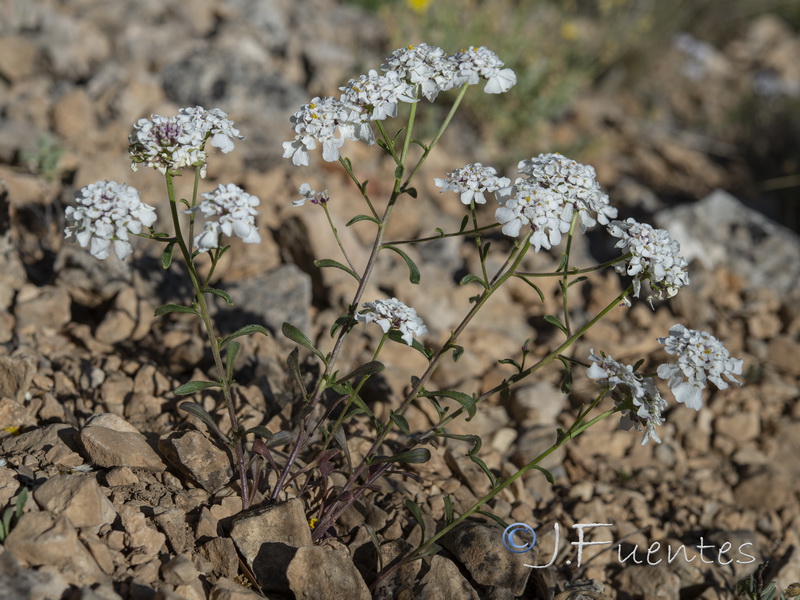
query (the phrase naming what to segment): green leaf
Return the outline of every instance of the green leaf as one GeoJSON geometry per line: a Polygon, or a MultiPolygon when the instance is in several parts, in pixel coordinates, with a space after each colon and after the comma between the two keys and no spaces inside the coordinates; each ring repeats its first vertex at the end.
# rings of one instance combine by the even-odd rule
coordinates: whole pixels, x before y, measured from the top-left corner
{"type": "Polygon", "coordinates": [[[227,349],[225,360],[226,364],[226,375],[228,382],[232,381],[233,377],[233,372],[236,356],[241,347],[241,345],[237,342],[233,341],[228,344],[227,349]]]}
{"type": "Polygon", "coordinates": [[[481,510],[476,511],[476,512],[491,519],[497,523],[504,528],[508,528],[509,524],[504,520],[500,517],[488,511],[481,510]]]}
{"type": "Polygon", "coordinates": [[[521,275],[516,275],[514,276],[521,280],[536,291],[539,297],[541,302],[544,303],[545,301],[545,297],[541,289],[530,281],[525,277],[521,275]]]}
{"type": "Polygon", "coordinates": [[[522,368],[520,364],[515,360],[510,358],[505,358],[507,359],[501,359],[497,361],[500,364],[509,364],[514,366],[518,371],[522,371],[522,368]]]}
{"type": "Polygon", "coordinates": [[[466,421],[470,421],[475,416],[477,408],[476,400],[474,397],[458,391],[452,390],[442,390],[438,391],[425,392],[425,396],[442,396],[455,400],[465,409],[468,414],[466,421]]]}
{"type": "Polygon", "coordinates": [[[394,411],[390,411],[390,417],[391,421],[395,423],[400,430],[406,435],[410,434],[410,428],[408,423],[404,416],[394,413],[394,411]]]}
{"type": "Polygon", "coordinates": [[[162,268],[166,270],[171,265],[173,254],[174,249],[176,242],[173,241],[167,244],[161,255],[161,260],[162,268]]]}
{"type": "Polygon", "coordinates": [[[464,349],[462,346],[458,345],[453,345],[452,347],[453,351],[452,356],[454,362],[458,362],[458,361],[463,354],[464,353],[464,349]]]}
{"type": "Polygon", "coordinates": [[[268,448],[273,448],[281,446],[285,446],[292,443],[294,438],[289,432],[284,431],[280,431],[275,433],[270,441],[266,444],[268,448]]]}
{"type": "Polygon", "coordinates": [[[443,229],[439,227],[437,227],[434,229],[439,235],[439,237],[444,237],[445,233],[443,229]]]}
{"type": "Polygon", "coordinates": [[[344,429],[340,426],[333,432],[333,437],[336,442],[342,450],[347,461],[349,470],[352,471],[352,461],[348,446],[346,440],[344,429]]]}
{"type": "Polygon", "coordinates": [[[383,556],[384,552],[382,551],[380,543],[376,534],[373,528],[364,522],[363,526],[366,530],[375,550],[377,559],[378,560],[377,567],[378,567],[377,572],[383,572],[383,556]]]}
{"type": "Polygon", "coordinates": [[[298,344],[313,352],[323,363],[327,364],[324,354],[314,346],[306,335],[302,333],[299,329],[287,322],[284,322],[281,328],[283,335],[298,344]]]}
{"type": "Polygon", "coordinates": [[[156,308],[154,313],[156,317],[164,315],[170,313],[188,313],[193,314],[199,316],[199,314],[194,308],[181,305],[173,304],[166,304],[156,308]]]}
{"type": "Polygon", "coordinates": [[[251,433],[267,440],[268,442],[274,438],[274,434],[270,430],[264,426],[256,426],[247,430],[246,433],[251,433]]]}
{"type": "Polygon", "coordinates": [[[348,227],[355,223],[360,221],[367,220],[379,225],[380,225],[380,220],[374,217],[367,215],[361,214],[357,215],[347,222],[345,226],[348,227]]]}
{"type": "MultiPolygon", "coordinates": [[[[427,350],[417,339],[412,339],[412,347],[419,352],[429,360],[433,353],[434,352],[427,350]]],[[[397,329],[391,329],[388,334],[388,338],[393,341],[407,346],[406,341],[402,339],[402,332],[397,329]]]]}
{"type": "Polygon", "coordinates": [[[201,406],[193,402],[186,401],[180,404],[178,408],[198,418],[225,443],[229,445],[230,441],[222,432],[214,421],[210,414],[201,406]]]}
{"type": "Polygon", "coordinates": [[[458,231],[460,233],[464,231],[466,227],[469,222],[469,215],[465,215],[462,220],[458,231]]]}
{"type": "Polygon", "coordinates": [[[360,282],[360,278],[353,270],[339,262],[331,259],[322,259],[320,260],[315,260],[314,263],[316,267],[323,268],[330,267],[339,269],[347,273],[356,279],[357,282],[360,282]]]}
{"type": "Polygon", "coordinates": [[[403,165],[398,165],[396,168],[394,173],[395,179],[402,179],[404,173],[404,169],[403,165]]]}
{"type": "Polygon", "coordinates": [[[4,540],[10,532],[11,525],[11,521],[14,513],[14,511],[11,507],[7,507],[3,513],[2,520],[2,526],[0,529],[0,541],[4,540]]]}
{"type": "Polygon", "coordinates": [[[568,283],[567,287],[570,287],[580,282],[584,281],[588,279],[589,278],[585,276],[581,276],[576,278],[568,283]]]}
{"type": "Polygon", "coordinates": [[[411,258],[402,250],[394,246],[386,245],[382,247],[391,250],[395,252],[401,256],[405,262],[409,270],[410,274],[409,279],[412,284],[418,284],[420,281],[420,273],[418,268],[411,258]]]}
{"type": "Polygon", "coordinates": [[[545,321],[555,326],[568,336],[570,335],[566,327],[557,316],[553,315],[547,315],[543,317],[545,321]]]}
{"type": "Polygon", "coordinates": [[[261,333],[266,336],[270,336],[268,330],[261,325],[251,324],[252,325],[247,325],[236,330],[220,341],[219,348],[222,349],[233,339],[255,333],[261,333]]]}
{"type": "Polygon", "coordinates": [[[565,358],[559,357],[565,369],[560,386],[560,390],[565,394],[569,394],[571,392],[573,385],[573,371],[571,362],[565,358]]]}
{"type": "Polygon", "coordinates": [[[184,384],[175,389],[173,393],[179,396],[186,395],[190,395],[198,391],[214,387],[221,387],[219,382],[201,381],[191,381],[184,384]]]}
{"type": "Polygon", "coordinates": [[[486,243],[481,250],[481,259],[485,261],[489,251],[491,244],[491,242],[486,242],[486,243]]]}
{"type": "Polygon", "coordinates": [[[415,521],[420,525],[422,534],[421,537],[424,541],[425,537],[425,523],[423,515],[419,505],[410,499],[406,499],[404,504],[406,508],[411,514],[415,521]]]}
{"type": "Polygon", "coordinates": [[[208,287],[203,291],[206,293],[210,293],[215,295],[221,298],[225,301],[228,306],[232,306],[234,304],[233,300],[229,294],[225,291],[220,289],[208,287]]]}
{"type": "Polygon", "coordinates": [[[15,512],[17,519],[21,518],[26,501],[27,503],[28,492],[27,488],[23,488],[18,495],[15,504],[16,510],[15,512]]]}
{"type": "Polygon", "coordinates": [[[361,365],[345,376],[338,379],[335,383],[341,383],[345,381],[353,379],[358,380],[367,377],[384,370],[384,365],[379,361],[371,361],[362,365],[361,365]]]}
{"type": "Polygon", "coordinates": [[[555,479],[552,473],[548,470],[543,467],[536,465],[535,464],[533,468],[543,473],[545,476],[547,480],[551,485],[555,485],[555,479]]]}
{"type": "Polygon", "coordinates": [[[362,398],[358,394],[351,397],[351,402],[357,407],[365,414],[367,414],[370,418],[374,420],[374,414],[372,410],[368,407],[362,398]]]}
{"type": "Polygon", "coordinates": [[[336,319],[330,330],[330,336],[334,337],[337,331],[342,327],[346,327],[345,332],[348,332],[358,322],[348,313],[336,319]]]}
{"type": "Polygon", "coordinates": [[[471,461],[480,467],[489,480],[492,487],[495,487],[496,483],[496,479],[484,461],[477,456],[482,446],[482,441],[479,436],[471,434],[463,434],[441,433],[443,437],[460,440],[472,444],[472,449],[468,452],[468,456],[471,461]]]}
{"type": "Polygon", "coordinates": [[[415,199],[418,197],[418,193],[416,188],[412,187],[408,188],[407,187],[404,191],[411,197],[415,199]]]}
{"type": "Polygon", "coordinates": [[[402,463],[413,463],[420,464],[429,461],[431,457],[430,451],[426,448],[414,448],[414,449],[403,452],[393,456],[376,456],[371,463],[391,463],[395,462],[402,463]]]}
{"type": "Polygon", "coordinates": [[[449,525],[454,519],[454,508],[453,503],[451,498],[451,494],[447,494],[444,498],[444,506],[445,526],[449,525]]]}
{"type": "Polygon", "coordinates": [[[289,368],[289,372],[291,373],[303,394],[305,397],[307,393],[299,366],[299,348],[294,348],[287,357],[287,365],[289,368]]]}
{"type": "Polygon", "coordinates": [[[419,558],[424,558],[428,556],[433,556],[437,554],[442,551],[442,547],[435,543],[433,543],[420,553],[416,555],[419,558]]]}
{"type": "Polygon", "coordinates": [[[459,285],[463,286],[471,282],[475,282],[480,284],[484,289],[489,289],[485,281],[479,277],[473,274],[467,274],[459,281],[459,285]]]}

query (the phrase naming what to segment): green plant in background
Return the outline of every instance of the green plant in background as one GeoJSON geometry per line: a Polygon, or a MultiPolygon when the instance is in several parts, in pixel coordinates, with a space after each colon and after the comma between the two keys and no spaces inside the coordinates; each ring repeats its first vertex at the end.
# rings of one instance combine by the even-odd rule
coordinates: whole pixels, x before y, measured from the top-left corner
{"type": "Polygon", "coordinates": [[[774,580],[765,584],[764,579],[765,572],[768,566],[767,561],[759,565],[755,572],[742,579],[737,582],[736,591],[737,596],[743,597],[749,600],[783,600],[800,596],[800,583],[793,583],[789,585],[783,593],[778,591],[777,584],[774,580]]]}
{"type": "Polygon", "coordinates": [[[198,403],[184,402],[178,407],[200,419],[233,452],[244,510],[260,501],[278,502],[292,496],[304,498],[315,541],[336,535],[337,518],[387,476],[415,474],[397,470],[406,465],[430,460],[430,447],[453,440],[468,443],[467,457],[486,474],[491,491],[457,515],[452,498],[444,499],[445,520],[438,532],[426,532],[421,507],[409,498],[404,503],[423,531],[422,541],[411,553],[382,572],[373,587],[405,563],[438,552],[437,540],[475,514],[490,515],[483,506],[525,474],[537,469],[552,482],[554,477],[539,465],[544,458],[601,420],[619,413],[623,426],[644,432],[642,443],[658,442],[666,404],[654,382],[663,378],[679,403],[700,410],[702,391],[710,381],[722,390],[742,372],[742,361],[731,357],[720,341],[709,334],[676,324],[659,340],[672,360],[647,373],[639,371],[644,359],[631,367],[593,349],[585,361],[570,355],[570,348],[605,315],[641,296],[649,302],[671,298],[689,283],[686,263],[668,232],[631,219],[617,220],[617,211],[596,181],[594,169],[554,152],[519,161],[515,180],[480,162],[461,166],[434,180],[442,192],[455,192],[465,214],[458,229],[432,228],[429,237],[387,240],[390,221],[398,212],[418,210],[415,177],[442,137],[469,90],[480,83],[489,97],[508,92],[517,84],[517,75],[486,47],[470,47],[451,55],[438,47],[422,44],[400,48],[387,58],[382,73],[374,70],[347,83],[340,97],[314,98],[291,117],[295,138],[283,144],[284,157],[306,167],[318,146],[325,162],[338,163],[351,180],[363,205],[357,215],[338,215],[336,199],[304,182],[294,206],[312,205],[323,209],[342,257],[320,257],[315,266],[341,270],[352,278],[353,295],[342,315],[327,329],[332,342],[314,341],[291,323],[283,323],[282,334],[298,346],[287,357],[288,372],[296,383],[305,410],[295,431],[274,434],[261,425],[245,431],[239,424],[234,391],[234,362],[241,347],[238,337],[267,331],[257,323],[226,334],[219,333],[207,307],[210,296],[232,305],[230,294],[209,284],[227,248],[225,238],[235,235],[248,244],[261,241],[254,219],[260,201],[231,183],[200,195],[199,185],[206,172],[207,143],[229,153],[242,136],[220,109],[184,108],[174,118],[155,115],[137,122],[130,136],[131,167],[150,166],[165,175],[171,233],[156,230],[156,209],[140,200],[138,191],[125,184],[101,180],[80,190],[76,206],[66,208],[66,236],[103,260],[113,252],[122,260],[132,252],[129,236],[144,237],[163,245],[162,266],[168,268],[177,248],[195,293],[189,303],[159,306],[156,316],[179,312],[201,318],[214,361],[214,377],[182,384],[173,391],[178,397],[212,389],[221,392],[230,423],[222,426],[198,403]],[[481,437],[447,429],[455,419],[475,417],[484,402],[556,362],[564,368],[562,390],[568,394],[577,365],[601,387],[595,399],[581,407],[572,425],[556,432],[553,445],[510,476],[499,479],[480,458],[481,437]],[[525,340],[517,356],[495,358],[510,370],[503,382],[485,391],[432,388],[435,372],[446,361],[456,361],[470,349],[462,346],[461,336],[492,296],[512,278],[528,284],[532,297],[546,302],[538,280],[553,277],[558,283],[561,310],[544,318],[564,336],[558,346],[535,360],[525,340]],[[459,281],[476,292],[465,306],[454,306],[463,316],[443,342],[429,348],[421,340],[427,333],[423,315],[397,298],[365,299],[382,252],[407,265],[409,283],[402,297],[413,300],[417,285],[428,285],[406,248],[448,237],[464,238],[473,249],[478,267],[459,281]],[[426,363],[384,418],[378,416],[360,394],[365,384],[385,367],[379,355],[391,342],[423,356],[426,363]],[[571,310],[570,296],[592,273],[611,268],[632,282],[595,314],[579,323],[571,310]],[[377,199],[343,150],[349,141],[375,145],[393,164],[387,198],[377,199]],[[621,256],[603,264],[579,267],[570,263],[574,237],[599,227],[615,240],[621,256]],[[358,264],[338,234],[339,219],[347,226],[370,228],[374,237],[366,264],[358,264]],[[356,364],[340,365],[346,343],[361,349],[361,337],[349,335],[361,325],[381,328],[379,339],[356,364]],[[429,137],[416,132],[417,116],[449,92],[455,97],[429,137]],[[561,246],[565,248],[550,270],[535,273],[524,268],[526,255],[561,246]],[[429,403],[437,421],[425,431],[413,431],[406,415],[412,404],[429,403]],[[348,436],[365,424],[370,431],[369,448],[360,457],[351,456],[348,436]],[[301,369],[300,347],[319,363],[321,372],[309,387],[301,369]],[[194,173],[190,196],[183,198],[175,191],[176,178],[189,168],[194,173]],[[492,196],[499,202],[491,220],[477,208],[492,196]],[[347,481],[333,486],[329,477],[335,468],[344,471],[347,481]],[[196,263],[203,254],[210,263],[209,273],[202,277],[196,263]],[[494,245],[486,239],[488,231],[506,237],[494,245]],[[289,446],[285,455],[274,449],[289,446]]]}
{"type": "Polygon", "coordinates": [[[55,181],[57,174],[57,168],[59,160],[66,150],[56,139],[49,136],[42,136],[37,141],[37,150],[23,153],[21,157],[23,162],[32,173],[39,175],[51,182],[55,181]]]}
{"type": "Polygon", "coordinates": [[[16,497],[14,504],[9,506],[4,510],[0,524],[0,542],[4,542],[12,528],[21,517],[27,500],[28,493],[26,488],[23,488],[16,497]]]}

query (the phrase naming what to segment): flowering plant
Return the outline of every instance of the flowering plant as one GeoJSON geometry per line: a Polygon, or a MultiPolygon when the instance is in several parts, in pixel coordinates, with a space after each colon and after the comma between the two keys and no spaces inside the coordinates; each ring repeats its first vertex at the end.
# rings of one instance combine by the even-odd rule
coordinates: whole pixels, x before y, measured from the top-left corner
{"type": "MultiPolygon", "coordinates": [[[[411,183],[440,139],[470,87],[483,82],[485,93],[500,94],[514,86],[517,76],[489,49],[473,47],[449,56],[441,49],[422,44],[396,50],[382,67],[347,83],[339,97],[314,98],[291,117],[295,137],[283,144],[284,156],[297,166],[307,166],[319,145],[324,162],[339,162],[357,188],[365,209],[346,224],[366,221],[376,228],[367,264],[358,271],[338,235],[330,210],[336,199],[304,182],[293,205],[305,211],[322,207],[347,265],[328,257],[317,261],[317,266],[339,268],[353,277],[354,291],[348,307],[329,329],[333,343],[325,351],[292,324],[284,323],[281,333],[318,359],[322,370],[311,389],[306,389],[296,348],[286,362],[301,387],[307,409],[295,431],[273,433],[262,426],[241,430],[233,398],[233,361],[240,348],[237,337],[268,331],[258,324],[247,325],[221,338],[208,312],[208,293],[233,302],[227,293],[208,284],[231,235],[251,244],[261,241],[255,221],[259,199],[228,183],[198,197],[198,181],[205,176],[208,144],[229,153],[241,135],[220,109],[185,108],[175,117],[152,116],[137,122],[130,137],[131,166],[148,165],[166,176],[172,233],[157,231],[155,208],[140,201],[138,192],[124,184],[97,182],[80,191],[77,208],[68,207],[66,236],[105,260],[112,244],[119,259],[131,254],[130,234],[163,243],[162,264],[167,268],[177,247],[195,291],[191,304],[159,306],[156,315],[178,312],[198,315],[205,327],[216,369],[216,380],[183,383],[174,392],[181,396],[212,388],[221,389],[232,425],[227,434],[199,404],[184,401],[179,407],[199,418],[235,451],[243,510],[262,494],[275,503],[290,494],[305,495],[316,540],[335,535],[338,516],[400,464],[427,462],[438,439],[457,439],[473,443],[468,457],[487,474],[492,491],[456,516],[448,497],[445,524],[405,558],[406,562],[437,551],[436,541],[532,468],[548,473],[538,464],[550,453],[603,418],[620,413],[622,427],[644,431],[642,443],[658,442],[666,403],[655,382],[663,378],[679,403],[700,410],[707,380],[722,390],[742,372],[742,360],[732,358],[717,338],[676,324],[660,341],[673,359],[649,374],[600,352],[591,351],[587,362],[567,355],[567,350],[608,313],[649,289],[648,303],[674,296],[690,282],[678,243],[665,231],[631,219],[622,221],[596,179],[594,169],[556,153],[520,160],[515,181],[478,162],[455,168],[434,182],[442,191],[455,193],[467,212],[457,232],[436,228],[437,236],[391,242],[385,235],[392,216],[419,195],[411,183]],[[447,426],[460,416],[473,417],[487,398],[503,392],[558,359],[566,370],[564,390],[569,392],[574,367],[581,364],[602,389],[548,449],[510,476],[500,480],[477,455],[482,441],[477,436],[451,433],[447,426]],[[456,361],[465,352],[459,338],[492,295],[512,278],[523,280],[543,302],[545,296],[534,280],[547,276],[558,280],[564,314],[545,317],[563,333],[564,342],[533,364],[528,364],[530,348],[523,343],[520,357],[496,358],[517,371],[493,387],[479,392],[428,389],[433,374],[450,355],[456,361]],[[463,277],[460,284],[478,286],[460,322],[440,344],[426,337],[425,317],[396,297],[363,301],[380,253],[388,249],[408,266],[411,285],[421,284],[420,270],[401,245],[421,244],[446,237],[472,238],[481,270],[463,277]],[[385,419],[379,418],[359,394],[369,379],[386,367],[379,359],[386,342],[397,342],[424,355],[427,364],[385,419]],[[567,308],[569,291],[591,273],[610,268],[632,279],[626,289],[589,320],[577,325],[567,308]],[[396,165],[388,199],[375,201],[345,154],[345,141],[377,145],[396,165]],[[570,266],[573,237],[603,226],[623,253],[607,263],[583,268],[570,266]],[[383,332],[369,360],[340,375],[341,352],[354,328],[374,322],[383,332]],[[434,102],[447,90],[456,93],[449,112],[430,142],[413,138],[415,115],[424,101],[434,102]],[[374,428],[370,447],[358,461],[350,456],[346,439],[351,423],[365,415],[374,428]],[[565,243],[558,265],[550,272],[528,272],[523,266],[528,253],[554,249],[565,243]],[[429,401],[438,419],[426,431],[412,431],[405,414],[413,402],[429,401]],[[191,201],[176,200],[173,177],[194,168],[194,190],[191,201]],[[490,244],[483,239],[489,230],[499,230],[509,241],[490,262],[490,244]],[[349,476],[343,484],[331,487],[326,480],[339,456],[349,476]],[[493,194],[497,204],[492,222],[482,223],[476,206],[488,203],[493,194]],[[208,275],[201,277],[195,261],[203,253],[212,260],[208,275]],[[391,137],[384,122],[406,113],[398,133],[391,137]],[[608,395],[614,404],[590,417],[608,395]],[[316,477],[320,487],[309,495],[308,477],[316,477]],[[456,402],[456,411],[443,405],[444,398],[456,402]],[[245,442],[250,433],[258,437],[249,447],[245,442]],[[205,221],[195,236],[198,216],[205,221]],[[393,451],[384,455],[391,438],[393,451]],[[288,445],[286,454],[273,450],[288,445]],[[413,143],[421,152],[409,152],[413,143]]],[[[419,507],[409,499],[406,505],[424,527],[419,507]]],[[[414,297],[410,289],[401,295],[406,302],[414,297]]],[[[397,563],[380,576],[384,578],[402,563],[397,563]]]]}

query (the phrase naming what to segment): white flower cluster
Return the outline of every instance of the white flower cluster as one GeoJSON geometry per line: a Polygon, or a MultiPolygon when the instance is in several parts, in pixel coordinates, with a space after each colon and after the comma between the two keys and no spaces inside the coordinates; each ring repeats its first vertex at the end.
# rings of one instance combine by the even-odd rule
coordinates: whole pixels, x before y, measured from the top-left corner
{"type": "Polygon", "coordinates": [[[647,296],[651,305],[653,298],[663,299],[665,294],[668,298],[676,295],[680,288],[691,283],[686,269],[688,265],[686,259],[679,255],[680,249],[679,243],[671,238],[666,230],[654,228],[630,218],[625,221],[613,221],[606,227],[612,236],[620,238],[615,247],[622,248],[624,253],[631,252],[631,257],[627,260],[616,264],[615,269],[619,272],[633,277],[634,296],[639,297],[642,280],[648,280],[651,288],[657,293],[647,296]]]}
{"type": "Polygon", "coordinates": [[[329,199],[328,191],[318,192],[312,189],[309,183],[302,183],[299,189],[299,192],[303,197],[292,202],[293,206],[298,207],[304,205],[306,201],[316,205],[322,205],[327,203],[329,199]]]}
{"type": "Polygon", "coordinates": [[[291,117],[296,139],[283,143],[284,158],[291,158],[294,165],[308,166],[308,151],[316,148],[318,142],[323,146],[323,160],[330,162],[339,160],[339,151],[345,140],[361,140],[371,145],[376,140],[369,123],[396,116],[398,102],[416,103],[420,93],[432,102],[440,92],[465,84],[477,84],[482,79],[487,81],[484,90],[488,93],[502,93],[516,84],[516,76],[495,54],[486,48],[471,48],[448,57],[442,49],[423,44],[396,50],[382,67],[382,74],[372,69],[368,74],[352,80],[344,87],[340,98],[327,97],[314,99],[291,117]]]}
{"type": "Polygon", "coordinates": [[[532,230],[530,241],[537,252],[543,247],[547,249],[560,243],[562,233],[569,231],[573,212],[572,205],[564,202],[564,198],[552,190],[539,185],[536,181],[518,178],[512,187],[499,191],[497,195],[501,205],[496,211],[495,216],[499,223],[503,224],[502,232],[511,237],[518,237],[523,226],[528,227],[532,230]]]}
{"type": "Polygon", "coordinates": [[[401,332],[403,340],[410,346],[412,345],[413,337],[427,334],[427,329],[422,319],[418,317],[416,311],[395,298],[385,300],[377,300],[373,302],[366,302],[363,306],[364,310],[356,314],[356,320],[365,323],[376,322],[386,334],[391,329],[397,329],[401,332]]]}
{"type": "Polygon", "coordinates": [[[65,208],[66,222],[65,234],[67,241],[79,243],[82,248],[89,246],[92,255],[102,260],[109,256],[109,251],[112,241],[116,255],[123,260],[132,253],[132,247],[128,240],[128,233],[139,234],[143,227],[150,227],[156,220],[155,208],[140,201],[139,192],[133,187],[111,181],[99,181],[81,189],[76,198],[78,206],[65,208]]]}
{"type": "Polygon", "coordinates": [[[611,206],[607,195],[596,180],[596,172],[592,166],[581,164],[558,153],[541,154],[537,157],[521,161],[518,165],[519,172],[560,195],[578,211],[582,233],[597,224],[606,225],[617,216],[617,209],[611,206]]]}
{"type": "Polygon", "coordinates": [[[446,178],[434,178],[435,185],[441,188],[441,192],[448,191],[453,191],[459,194],[461,202],[466,205],[470,205],[473,200],[477,204],[486,204],[486,199],[483,192],[495,192],[509,186],[510,180],[504,177],[498,177],[495,168],[488,166],[484,166],[480,163],[474,163],[452,171],[446,178]]]}
{"type": "Polygon", "coordinates": [[[665,344],[665,350],[668,354],[677,356],[677,362],[673,364],[661,364],[656,371],[662,379],[668,380],[668,385],[678,401],[698,411],[702,406],[701,392],[709,379],[719,389],[726,389],[729,385],[722,377],[739,384],[734,375],[742,375],[743,360],[731,357],[729,352],[718,339],[706,332],[689,329],[679,323],[669,329],[669,337],[659,338],[659,343],[665,344]]]}
{"type": "Polygon", "coordinates": [[[441,91],[452,89],[456,84],[456,64],[452,57],[448,56],[442,48],[423,43],[416,46],[411,45],[395,50],[382,67],[384,71],[393,71],[411,84],[418,85],[423,96],[430,101],[433,102],[441,91]]]}
{"type": "Polygon", "coordinates": [[[178,116],[166,117],[154,114],[148,119],[143,118],[137,121],[132,132],[129,136],[129,152],[132,158],[131,169],[136,171],[139,164],[154,168],[163,174],[172,173],[186,167],[201,166],[201,176],[205,177],[206,167],[206,157],[205,144],[210,139],[211,146],[218,147],[224,154],[234,149],[234,139],[244,139],[224,112],[219,109],[207,110],[198,106],[194,107],[180,108],[178,116]]]}
{"type": "Polygon", "coordinates": [[[201,212],[206,218],[203,229],[194,239],[194,244],[200,252],[205,252],[219,247],[221,234],[231,237],[234,233],[246,243],[259,243],[261,239],[255,224],[256,207],[260,202],[258,198],[245,192],[235,184],[221,185],[214,190],[201,195],[203,200],[195,207],[185,212],[201,212]]]}
{"type": "Polygon", "coordinates": [[[604,382],[612,390],[612,394],[618,405],[633,405],[636,410],[630,409],[623,414],[620,427],[627,430],[634,426],[640,431],[644,426],[643,446],[651,439],[658,443],[662,443],[655,429],[664,423],[662,413],[667,407],[667,403],[661,396],[652,379],[637,374],[631,366],[620,363],[607,355],[597,355],[591,349],[589,359],[593,362],[587,372],[588,377],[604,382]]]}

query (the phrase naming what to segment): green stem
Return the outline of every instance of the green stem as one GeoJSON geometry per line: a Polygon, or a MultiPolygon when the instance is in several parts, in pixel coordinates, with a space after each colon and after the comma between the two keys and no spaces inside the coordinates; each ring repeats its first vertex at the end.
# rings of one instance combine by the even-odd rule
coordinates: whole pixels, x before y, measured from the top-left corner
{"type": "Polygon", "coordinates": [[[344,248],[339,236],[337,228],[334,226],[330,212],[328,208],[327,203],[322,203],[322,206],[336,241],[345,259],[352,270],[356,273],[356,270],[347,253],[344,248]]]}
{"type": "Polygon", "coordinates": [[[231,391],[231,384],[226,375],[226,370],[220,353],[219,342],[213,322],[210,317],[202,285],[194,264],[191,251],[182,234],[172,175],[167,172],[166,181],[171,213],[175,229],[175,237],[184,259],[195,293],[195,303],[207,334],[218,377],[222,390],[228,412],[235,441],[234,446],[240,474],[242,495],[242,510],[247,509],[251,503],[246,474],[246,464],[244,450],[241,439],[238,434],[239,426],[231,391]]]}
{"type": "Polygon", "coordinates": [[[466,236],[475,234],[494,229],[500,226],[499,222],[493,224],[487,225],[471,230],[449,233],[444,233],[422,238],[418,238],[407,240],[390,241],[385,243],[384,245],[396,245],[411,244],[432,241],[444,238],[453,237],[466,236]]]}
{"type": "Polygon", "coordinates": [[[481,245],[481,234],[480,236],[477,220],[477,212],[474,200],[470,204],[470,211],[475,232],[474,239],[478,251],[482,272],[483,280],[487,289],[490,285],[483,253],[481,245]]]}

